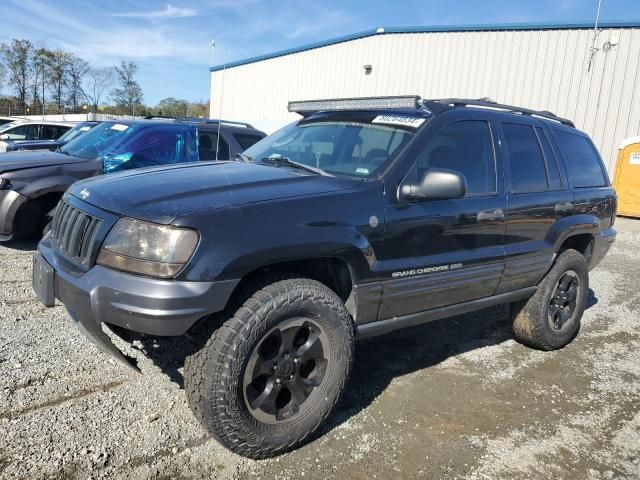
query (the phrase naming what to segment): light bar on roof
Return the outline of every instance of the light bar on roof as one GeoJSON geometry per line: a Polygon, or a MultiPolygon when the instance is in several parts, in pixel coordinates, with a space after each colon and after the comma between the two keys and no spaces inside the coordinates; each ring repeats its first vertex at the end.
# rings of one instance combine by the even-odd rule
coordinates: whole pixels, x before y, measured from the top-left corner
{"type": "Polygon", "coordinates": [[[291,101],[288,105],[288,111],[298,113],[304,113],[329,110],[359,110],[382,109],[418,108],[421,104],[421,100],[419,96],[391,96],[389,97],[371,97],[355,98],[333,99],[298,101],[291,101]]]}

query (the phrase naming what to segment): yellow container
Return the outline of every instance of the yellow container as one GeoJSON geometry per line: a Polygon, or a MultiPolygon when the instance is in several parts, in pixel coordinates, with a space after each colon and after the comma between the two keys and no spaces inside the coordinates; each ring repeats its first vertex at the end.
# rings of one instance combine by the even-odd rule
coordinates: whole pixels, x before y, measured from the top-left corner
{"type": "Polygon", "coordinates": [[[618,196],[618,214],[626,216],[640,217],[640,136],[627,139],[619,146],[618,156],[616,166],[614,182],[614,187],[618,196]]]}

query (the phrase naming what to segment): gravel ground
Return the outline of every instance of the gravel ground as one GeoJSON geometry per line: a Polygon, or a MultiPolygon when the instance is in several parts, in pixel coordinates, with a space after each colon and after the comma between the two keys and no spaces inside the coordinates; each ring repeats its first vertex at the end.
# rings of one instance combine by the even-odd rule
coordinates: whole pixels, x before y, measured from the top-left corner
{"type": "Polygon", "coordinates": [[[142,337],[130,347],[117,339],[116,343],[138,359],[144,375],[138,375],[99,352],[72,325],[61,305],[49,310],[39,304],[30,288],[32,244],[0,246],[0,478],[223,478],[341,478],[587,479],[640,478],[640,335],[638,329],[640,298],[637,282],[640,271],[640,221],[618,219],[619,239],[603,264],[591,273],[592,293],[580,336],[560,352],[536,352],[513,341],[503,306],[359,342],[354,372],[341,406],[314,442],[292,453],[266,461],[252,461],[234,455],[206,436],[189,412],[182,387],[182,361],[189,345],[182,339],[142,337]]]}

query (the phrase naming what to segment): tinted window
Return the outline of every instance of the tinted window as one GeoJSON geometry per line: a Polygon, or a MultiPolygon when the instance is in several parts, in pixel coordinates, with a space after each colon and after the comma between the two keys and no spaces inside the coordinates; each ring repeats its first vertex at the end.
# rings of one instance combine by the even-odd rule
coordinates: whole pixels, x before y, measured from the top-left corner
{"type": "Polygon", "coordinates": [[[558,141],[558,145],[566,164],[568,174],[571,184],[575,187],[592,187],[605,186],[606,182],[599,158],[596,151],[589,140],[581,136],[556,130],[555,134],[558,141]]]}
{"type": "Polygon", "coordinates": [[[417,169],[418,179],[422,178],[428,168],[438,168],[458,171],[464,175],[467,181],[468,193],[475,194],[496,192],[495,159],[491,134],[488,124],[483,121],[461,121],[448,126],[438,133],[430,142],[422,154],[417,159],[417,169]]]}
{"type": "Polygon", "coordinates": [[[229,146],[222,136],[218,139],[217,133],[209,132],[201,132],[199,134],[199,142],[198,146],[199,154],[199,158],[201,161],[222,160],[227,160],[231,158],[231,154],[229,146]],[[216,150],[218,153],[216,156],[216,150]]]}
{"type": "Polygon", "coordinates": [[[548,180],[550,188],[554,190],[562,188],[562,183],[558,165],[557,159],[546,134],[541,128],[536,127],[536,131],[538,135],[538,138],[541,144],[547,166],[548,180]]]}
{"type": "Polygon", "coordinates": [[[40,139],[47,140],[54,140],[59,138],[68,128],[60,126],[52,125],[42,125],[40,139]]]}
{"type": "Polygon", "coordinates": [[[236,140],[241,146],[242,150],[246,150],[263,138],[263,137],[251,134],[238,133],[233,135],[236,140]]]}
{"type": "Polygon", "coordinates": [[[510,166],[511,178],[511,192],[536,192],[548,190],[547,175],[543,155],[535,133],[532,127],[525,125],[503,123],[502,127],[507,147],[510,166]]]}

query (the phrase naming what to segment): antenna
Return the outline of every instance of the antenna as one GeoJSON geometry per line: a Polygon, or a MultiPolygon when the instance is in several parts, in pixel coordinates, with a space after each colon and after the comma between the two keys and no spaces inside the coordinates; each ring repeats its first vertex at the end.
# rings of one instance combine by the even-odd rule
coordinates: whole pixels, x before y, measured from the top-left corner
{"type": "Polygon", "coordinates": [[[599,49],[596,45],[597,43],[597,39],[600,33],[598,29],[599,19],[601,7],[601,1],[603,0],[598,0],[596,17],[593,32],[592,47],[591,45],[589,59],[588,68],[587,72],[590,72],[592,66],[595,59],[595,55],[599,49]]]}
{"type": "MultiPolygon", "coordinates": [[[[224,88],[224,83],[226,68],[226,61],[223,65],[223,68],[221,82],[221,89],[219,114],[218,119],[219,119],[217,132],[216,151],[216,161],[218,161],[219,149],[220,140],[220,136],[222,113],[223,98],[224,88]]],[[[225,47],[225,54],[227,50],[225,47]]]]}

